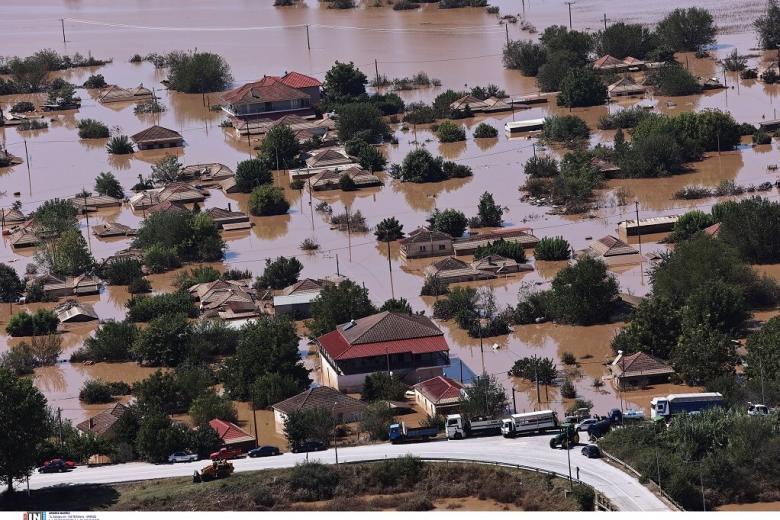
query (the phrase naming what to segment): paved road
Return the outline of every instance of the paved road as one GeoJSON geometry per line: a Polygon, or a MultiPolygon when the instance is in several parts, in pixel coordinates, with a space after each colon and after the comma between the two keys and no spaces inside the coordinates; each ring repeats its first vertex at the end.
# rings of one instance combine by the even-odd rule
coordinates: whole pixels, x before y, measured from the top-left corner
{"type": "MultiPolygon", "coordinates": [[[[550,435],[510,439],[495,437],[476,438],[457,441],[437,441],[394,445],[387,443],[338,449],[339,463],[401,456],[407,454],[423,457],[439,457],[519,464],[568,475],[567,454],[565,450],[553,450],[548,447],[550,435]]],[[[668,507],[650,491],[629,475],[599,459],[588,459],[581,454],[579,449],[570,450],[572,474],[576,478],[576,467],[580,467],[580,479],[600,491],[621,511],[669,511],[668,507]]],[[[93,468],[79,467],[71,472],[63,474],[34,474],[30,479],[30,488],[39,488],[64,484],[109,483],[190,475],[204,465],[204,461],[189,463],[157,465],[143,463],[132,463],[93,468]]],[[[306,455],[289,453],[275,457],[251,459],[247,458],[233,461],[237,472],[292,466],[306,459],[306,455]]],[[[310,459],[328,463],[335,463],[335,450],[330,450],[308,454],[310,459]]]]}

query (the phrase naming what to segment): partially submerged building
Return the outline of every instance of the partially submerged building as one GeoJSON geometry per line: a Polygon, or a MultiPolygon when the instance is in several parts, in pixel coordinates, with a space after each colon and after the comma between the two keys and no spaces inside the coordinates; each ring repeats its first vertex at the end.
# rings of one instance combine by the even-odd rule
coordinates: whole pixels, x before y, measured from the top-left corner
{"type": "Polygon", "coordinates": [[[427,317],[386,311],[337,326],[335,330],[316,338],[320,360],[323,384],[342,391],[360,391],[367,376],[378,371],[390,371],[410,382],[441,375],[445,366],[449,365],[449,347],[441,330],[427,317]]]}
{"type": "Polygon", "coordinates": [[[206,163],[202,164],[196,164],[184,166],[178,175],[183,179],[189,181],[196,181],[200,184],[205,185],[213,185],[218,184],[226,179],[234,178],[235,173],[227,166],[220,163],[206,163]]]}
{"type": "Polygon", "coordinates": [[[610,370],[618,388],[644,387],[651,384],[668,382],[670,376],[675,373],[674,369],[668,364],[651,355],[644,352],[639,352],[628,355],[623,355],[622,351],[619,351],[617,356],[610,365],[610,370]]]}
{"type": "Polygon", "coordinates": [[[501,239],[507,242],[520,244],[525,249],[532,249],[538,244],[539,239],[532,234],[531,228],[524,228],[502,228],[492,231],[480,232],[474,233],[467,237],[455,239],[453,242],[453,251],[457,256],[474,254],[478,247],[482,246],[486,246],[495,241],[501,239]]]}
{"type": "Polygon", "coordinates": [[[183,204],[188,203],[201,202],[205,200],[205,194],[201,191],[187,183],[181,182],[175,182],[164,187],[139,192],[130,197],[129,202],[131,206],[135,210],[148,209],[162,203],[167,202],[183,204]]]}
{"type": "Polygon", "coordinates": [[[327,170],[346,170],[353,167],[359,167],[354,158],[348,155],[343,148],[329,148],[312,151],[305,161],[306,166],[302,168],[290,170],[290,180],[301,179],[307,179],[317,174],[327,170]]]}
{"type": "Polygon", "coordinates": [[[15,224],[19,224],[27,221],[27,217],[20,210],[13,208],[0,208],[0,224],[3,226],[7,226],[15,224]]]}
{"type": "Polygon", "coordinates": [[[283,289],[281,294],[273,296],[273,306],[275,315],[287,315],[291,316],[295,319],[303,319],[311,316],[311,304],[319,295],[326,281],[307,278],[295,283],[283,289]]]}
{"type": "Polygon", "coordinates": [[[251,317],[259,315],[254,296],[254,291],[250,286],[250,280],[217,280],[212,282],[196,284],[187,290],[199,301],[199,307],[204,317],[219,317],[225,319],[235,319],[251,317]]]}
{"type": "Polygon", "coordinates": [[[451,103],[450,108],[453,110],[466,110],[467,106],[472,113],[488,113],[508,111],[512,111],[512,105],[497,97],[493,96],[487,98],[483,100],[471,95],[466,95],[451,103]]]}
{"type": "Polygon", "coordinates": [[[611,97],[642,95],[647,92],[647,87],[641,84],[637,83],[634,79],[629,76],[623,76],[616,81],[610,84],[607,88],[608,96],[611,97]]]}
{"type": "Polygon", "coordinates": [[[120,207],[123,203],[122,199],[117,198],[106,195],[96,195],[80,196],[76,195],[68,199],[77,209],[81,213],[88,211],[95,211],[99,209],[113,207],[120,207]]]}
{"type": "Polygon", "coordinates": [[[448,256],[453,254],[453,238],[448,234],[438,231],[434,231],[421,227],[409,233],[409,236],[399,240],[401,257],[407,259],[443,256],[448,256]]]}
{"type": "Polygon", "coordinates": [[[354,423],[360,421],[368,404],[345,394],[326,385],[307,389],[307,390],[273,405],[275,425],[276,432],[283,435],[285,431],[285,423],[290,414],[306,410],[326,410],[333,415],[334,421],[338,424],[354,423]]]}
{"type": "Polygon", "coordinates": [[[170,129],[158,125],[154,125],[131,136],[131,138],[139,150],[157,149],[175,147],[182,147],[184,143],[184,139],[180,133],[170,129]]]}
{"type": "Polygon", "coordinates": [[[609,266],[634,263],[638,263],[640,259],[638,250],[614,236],[608,235],[599,239],[591,241],[587,248],[577,253],[580,257],[586,255],[603,261],[609,266]]]}
{"type": "Polygon", "coordinates": [[[137,229],[128,226],[117,222],[107,222],[92,226],[92,233],[100,238],[122,237],[137,235],[137,229]]]}
{"type": "Polygon", "coordinates": [[[230,205],[225,209],[216,207],[207,209],[203,212],[211,217],[215,224],[221,229],[231,230],[247,228],[251,227],[250,219],[245,213],[237,211],[232,211],[232,207],[230,205]]]}
{"type": "Polygon", "coordinates": [[[332,169],[326,169],[312,176],[308,182],[312,190],[317,191],[322,191],[340,189],[339,181],[345,175],[351,178],[357,189],[362,188],[380,186],[383,184],[379,177],[368,171],[363,169],[358,166],[350,166],[349,168],[343,169],[336,167],[332,169]]]}
{"type": "Polygon", "coordinates": [[[260,80],[242,85],[227,92],[223,96],[223,103],[222,110],[232,117],[243,120],[264,119],[276,119],[290,114],[313,117],[315,113],[313,107],[319,102],[321,82],[315,78],[295,72],[290,72],[281,77],[273,76],[265,76],[260,80]]]}
{"type": "Polygon", "coordinates": [[[83,322],[97,320],[98,317],[92,305],[74,300],[68,300],[55,308],[54,311],[59,321],[63,323],[74,322],[83,322]]]}
{"type": "Polygon", "coordinates": [[[103,281],[96,276],[85,274],[73,277],[57,277],[51,274],[44,274],[33,277],[32,282],[43,282],[43,290],[46,295],[50,297],[56,297],[77,296],[93,294],[98,294],[103,281]]]}
{"type": "Polygon", "coordinates": [[[144,101],[153,98],[153,92],[141,84],[139,86],[132,88],[123,88],[116,85],[110,85],[104,88],[100,93],[97,99],[101,103],[127,102],[144,101]]]}
{"type": "Polygon", "coordinates": [[[428,266],[425,270],[425,275],[435,277],[446,284],[470,281],[493,279],[497,277],[493,273],[480,271],[474,268],[465,262],[454,257],[450,256],[434,263],[428,266]]]}

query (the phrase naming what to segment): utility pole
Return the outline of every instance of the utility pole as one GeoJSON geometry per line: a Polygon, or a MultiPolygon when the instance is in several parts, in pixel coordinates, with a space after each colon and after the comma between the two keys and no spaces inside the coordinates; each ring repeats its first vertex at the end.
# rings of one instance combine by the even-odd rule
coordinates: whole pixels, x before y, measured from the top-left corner
{"type": "Polygon", "coordinates": [[[533,155],[535,159],[537,157],[536,152],[535,142],[532,143],[533,155]]]}
{"type": "Polygon", "coordinates": [[[256,446],[259,446],[259,435],[257,427],[256,414],[256,408],[255,397],[253,394],[251,397],[252,412],[254,427],[254,431],[256,443],[256,446]]]}
{"type": "Polygon", "coordinates": [[[310,52],[311,49],[310,44],[309,30],[309,26],[310,25],[306,24],[306,34],[307,44],[307,48],[310,52]]]}
{"type": "Polygon", "coordinates": [[[338,253],[336,253],[335,256],[336,262],[337,276],[340,276],[339,266],[339,262],[338,253]]]}
{"type": "Polygon", "coordinates": [[[333,441],[335,453],[335,462],[338,466],[338,455],[337,436],[336,438],[337,432],[337,427],[336,420],[337,418],[335,412],[335,408],[339,402],[334,402],[331,412],[334,422],[334,430],[333,441]]]}
{"type": "Polygon", "coordinates": [[[62,447],[64,443],[63,441],[62,422],[61,411],[62,411],[61,407],[57,407],[57,416],[59,435],[60,446],[62,447]]]}
{"type": "Polygon", "coordinates": [[[604,29],[606,32],[607,28],[607,20],[606,13],[603,14],[604,29]]]}
{"type": "Polygon", "coordinates": [[[24,142],[26,161],[26,163],[28,175],[29,195],[32,196],[31,177],[30,160],[29,158],[28,147],[26,139],[25,138],[24,142]]]}
{"type": "Polygon", "coordinates": [[[348,243],[349,261],[352,262],[351,247],[351,228],[350,217],[349,208],[347,205],[346,209],[347,223],[348,239],[348,243]]]}
{"type": "Polygon", "coordinates": [[[394,293],[394,288],[392,272],[391,254],[390,249],[390,241],[388,240],[386,241],[387,247],[388,263],[390,280],[391,292],[391,298],[395,300],[394,293]]]}
{"type": "Polygon", "coordinates": [[[88,245],[89,247],[90,255],[92,255],[91,242],[90,229],[89,217],[88,213],[89,213],[87,205],[87,196],[86,192],[84,188],[82,188],[83,200],[84,204],[83,208],[84,214],[86,218],[87,230],[88,245]]]}
{"type": "Polygon", "coordinates": [[[516,402],[516,391],[513,383],[512,388],[513,408],[513,413],[517,413],[516,402]]]}
{"type": "Polygon", "coordinates": [[[573,493],[573,484],[571,466],[570,453],[572,446],[569,445],[568,439],[567,438],[566,443],[567,459],[570,485],[570,489],[573,493]]]}
{"type": "Polygon", "coordinates": [[[64,19],[60,18],[61,23],[62,35],[63,39],[63,43],[66,43],[66,39],[64,25],[64,19]]]}
{"type": "Polygon", "coordinates": [[[375,61],[375,73],[376,81],[377,85],[379,85],[379,81],[380,79],[378,69],[378,62],[376,58],[375,57],[374,63],[375,61]]]}
{"type": "Polygon", "coordinates": [[[506,36],[506,42],[508,48],[510,42],[508,30],[508,24],[505,24],[506,36]]]}
{"type": "Polygon", "coordinates": [[[566,2],[565,2],[568,6],[569,22],[569,27],[571,31],[572,29],[572,21],[571,6],[577,2],[568,1],[566,2]]]}
{"type": "Polygon", "coordinates": [[[636,219],[637,230],[638,242],[640,258],[640,269],[642,264],[642,249],[641,234],[641,230],[639,216],[639,204],[638,199],[635,203],[636,219]]]}

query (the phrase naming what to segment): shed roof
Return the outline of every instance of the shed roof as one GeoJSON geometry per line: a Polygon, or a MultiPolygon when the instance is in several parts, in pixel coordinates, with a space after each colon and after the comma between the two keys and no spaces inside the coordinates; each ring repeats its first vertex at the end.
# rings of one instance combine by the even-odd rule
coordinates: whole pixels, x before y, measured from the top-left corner
{"type": "Polygon", "coordinates": [[[216,431],[220,439],[224,444],[234,444],[255,441],[255,437],[252,436],[235,424],[231,422],[218,419],[213,419],[209,422],[209,426],[216,431]]]}
{"type": "Polygon", "coordinates": [[[617,377],[628,377],[644,375],[655,375],[670,374],[674,373],[673,368],[668,364],[644,352],[639,352],[626,356],[619,355],[613,362],[612,369],[617,377]]]}
{"type": "Polygon", "coordinates": [[[55,313],[60,322],[82,322],[86,321],[97,320],[98,317],[92,305],[73,300],[69,300],[60,305],[55,308],[55,313]]]}
{"type": "Polygon", "coordinates": [[[607,257],[638,254],[638,250],[619,239],[611,235],[608,235],[590,243],[590,248],[596,253],[601,256],[607,257]]]}
{"type": "Polygon", "coordinates": [[[621,67],[626,65],[625,62],[610,55],[606,54],[598,59],[593,63],[593,69],[607,69],[621,67]]]}
{"type": "Polygon", "coordinates": [[[367,407],[367,404],[359,400],[344,394],[330,387],[324,386],[311,388],[294,396],[273,405],[274,409],[286,414],[302,410],[318,408],[323,408],[329,411],[333,410],[339,413],[346,414],[361,412],[367,407]]]}

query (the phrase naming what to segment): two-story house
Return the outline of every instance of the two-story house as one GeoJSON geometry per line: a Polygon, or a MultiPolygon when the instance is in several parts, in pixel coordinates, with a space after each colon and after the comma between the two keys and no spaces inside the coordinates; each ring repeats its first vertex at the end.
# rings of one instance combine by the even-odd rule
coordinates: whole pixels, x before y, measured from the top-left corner
{"type": "Polygon", "coordinates": [[[290,72],[281,77],[273,76],[265,76],[260,80],[243,85],[224,93],[222,110],[231,116],[244,121],[260,119],[276,120],[286,115],[294,114],[301,116],[314,116],[313,106],[319,103],[321,82],[314,78],[295,72],[290,72]]]}
{"type": "Polygon", "coordinates": [[[413,383],[443,374],[443,367],[449,366],[449,348],[442,331],[427,317],[385,311],[340,325],[336,329],[317,338],[323,384],[342,391],[361,391],[366,376],[376,372],[387,371],[404,378],[408,382],[413,383]]]}

